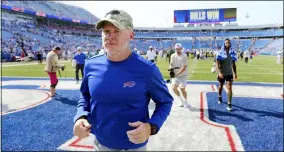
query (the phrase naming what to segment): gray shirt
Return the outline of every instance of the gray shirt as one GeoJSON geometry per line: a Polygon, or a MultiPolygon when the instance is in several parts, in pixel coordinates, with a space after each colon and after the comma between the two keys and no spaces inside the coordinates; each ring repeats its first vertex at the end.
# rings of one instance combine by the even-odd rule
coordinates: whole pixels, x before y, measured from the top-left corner
{"type": "Polygon", "coordinates": [[[233,61],[229,53],[227,53],[227,58],[223,60],[219,60],[220,62],[221,69],[220,71],[224,76],[233,75],[232,66],[233,68],[233,61]]]}

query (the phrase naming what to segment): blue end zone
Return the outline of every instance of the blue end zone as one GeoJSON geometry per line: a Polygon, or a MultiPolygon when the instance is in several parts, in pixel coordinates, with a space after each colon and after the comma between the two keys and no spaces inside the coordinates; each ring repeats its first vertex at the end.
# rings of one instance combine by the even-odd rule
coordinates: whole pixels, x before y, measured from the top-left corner
{"type": "Polygon", "coordinates": [[[225,91],[223,91],[223,103],[219,105],[217,102],[218,98],[218,93],[207,93],[208,109],[209,115],[209,119],[215,122],[223,124],[234,125],[240,137],[245,150],[248,151],[283,151],[283,99],[271,99],[255,98],[233,97],[232,102],[233,112],[227,112],[226,108],[227,104],[227,96],[225,91]]]}
{"type": "MultiPolygon", "coordinates": [[[[75,90],[57,90],[57,93],[61,95],[56,99],[54,99],[46,103],[33,108],[18,112],[2,116],[2,151],[37,151],[41,150],[48,151],[54,151],[62,144],[73,137],[73,118],[76,113],[76,108],[79,95],[79,91],[75,90]]],[[[9,88],[13,89],[11,86],[9,88]]]]}

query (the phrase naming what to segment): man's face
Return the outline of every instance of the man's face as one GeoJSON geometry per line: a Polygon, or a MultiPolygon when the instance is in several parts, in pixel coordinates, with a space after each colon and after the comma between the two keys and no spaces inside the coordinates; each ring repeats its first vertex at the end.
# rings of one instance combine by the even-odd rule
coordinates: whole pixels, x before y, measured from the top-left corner
{"type": "Polygon", "coordinates": [[[229,40],[226,40],[225,42],[225,46],[226,48],[230,48],[230,44],[231,45],[229,40]]]}
{"type": "Polygon", "coordinates": [[[56,55],[57,54],[61,54],[60,53],[61,50],[55,50],[56,55]]]}
{"type": "Polygon", "coordinates": [[[126,50],[129,46],[130,40],[133,39],[134,35],[135,34],[131,31],[127,29],[124,29],[120,30],[110,23],[106,23],[103,27],[102,32],[102,36],[103,46],[106,52],[107,52],[112,55],[115,54],[119,53],[126,50]]]}
{"type": "Polygon", "coordinates": [[[182,52],[182,48],[176,48],[176,52],[180,54],[182,52]]]}

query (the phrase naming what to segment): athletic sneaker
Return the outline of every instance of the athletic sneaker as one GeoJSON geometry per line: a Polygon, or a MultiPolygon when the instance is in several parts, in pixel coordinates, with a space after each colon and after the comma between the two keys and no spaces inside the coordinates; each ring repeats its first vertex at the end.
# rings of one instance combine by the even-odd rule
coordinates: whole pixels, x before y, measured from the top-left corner
{"type": "Polygon", "coordinates": [[[220,95],[218,98],[218,104],[221,104],[222,102],[222,97],[220,95]]]}
{"type": "Polygon", "coordinates": [[[228,111],[232,111],[232,104],[228,104],[227,109],[228,111]]]}
{"type": "Polygon", "coordinates": [[[177,97],[180,99],[180,106],[178,107],[184,107],[184,102],[182,97],[180,96],[177,97]]]}
{"type": "Polygon", "coordinates": [[[189,105],[186,99],[184,102],[184,107],[187,108],[189,107],[189,105]]]}

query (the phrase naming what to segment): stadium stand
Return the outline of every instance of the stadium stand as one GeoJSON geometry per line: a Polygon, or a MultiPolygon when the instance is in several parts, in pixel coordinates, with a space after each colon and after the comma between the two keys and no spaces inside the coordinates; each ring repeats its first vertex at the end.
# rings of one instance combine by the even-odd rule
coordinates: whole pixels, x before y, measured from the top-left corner
{"type": "MultiPolygon", "coordinates": [[[[2,44],[1,57],[2,61],[22,61],[24,57],[28,57],[32,60],[36,60],[36,53],[39,52],[44,55],[56,45],[63,48],[61,56],[65,56],[72,57],[76,51],[77,46],[83,46],[84,51],[90,54],[90,56],[97,54],[101,47],[100,31],[96,31],[93,26],[100,19],[82,8],[64,4],[59,2],[43,1],[2,1],[2,16],[1,20],[2,26],[2,44]]],[[[234,49],[238,51],[243,51],[250,49],[258,54],[275,55],[278,50],[283,50],[283,25],[263,26],[259,27],[253,26],[224,26],[218,24],[214,26],[207,25],[196,28],[193,26],[176,26],[172,28],[135,28],[135,38],[131,43],[131,49],[137,48],[143,54],[148,50],[149,46],[153,46],[156,51],[166,51],[172,48],[173,44],[177,42],[182,43],[186,51],[193,52],[197,50],[212,51],[223,44],[224,38],[230,38],[234,49]]]]}

